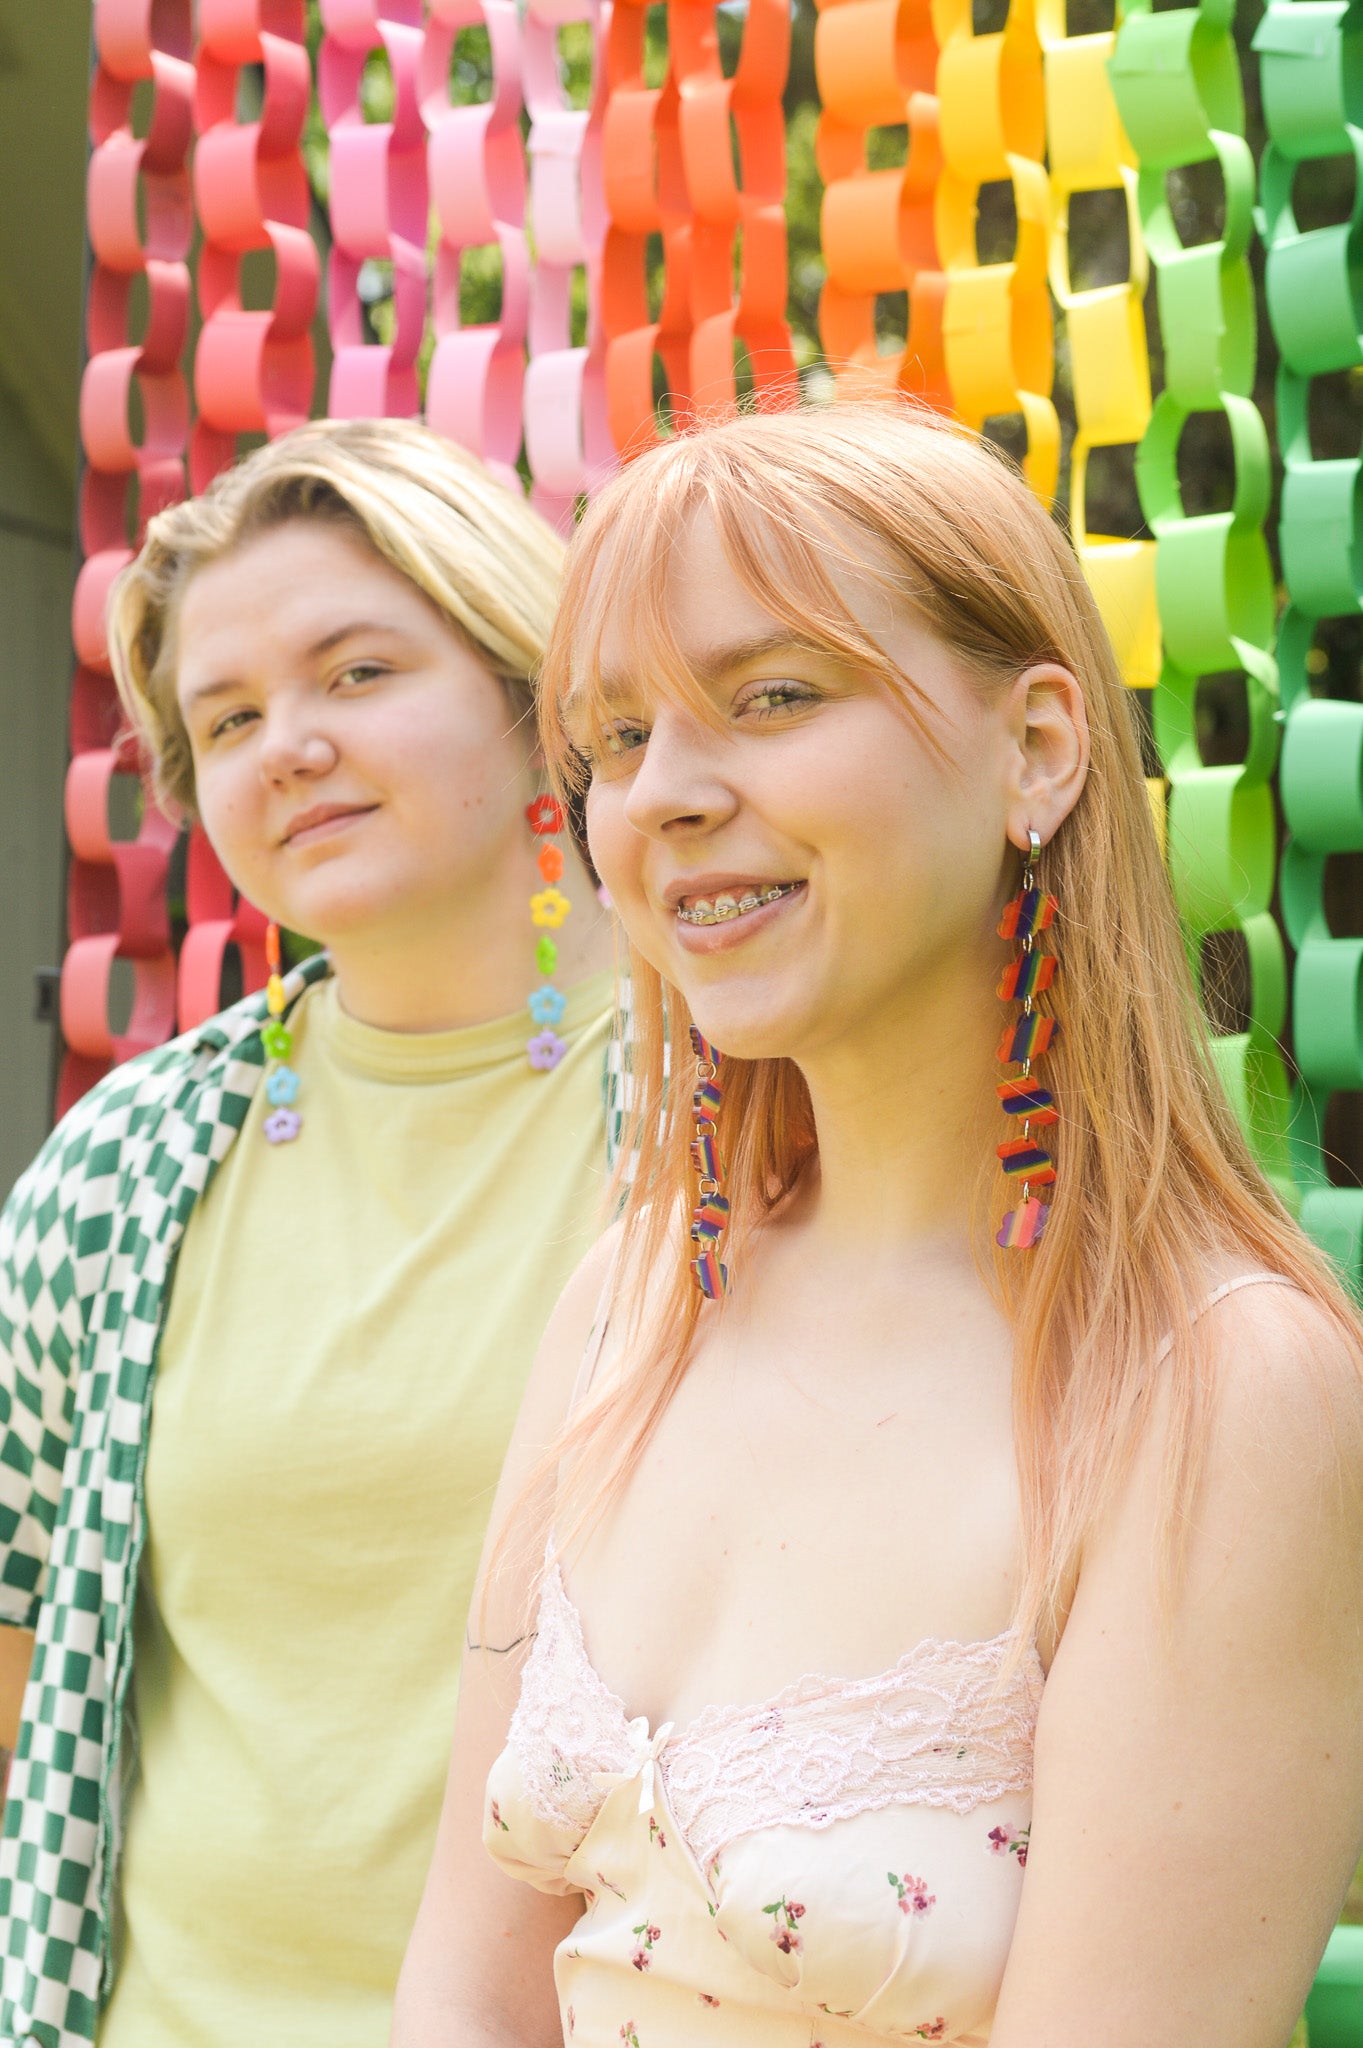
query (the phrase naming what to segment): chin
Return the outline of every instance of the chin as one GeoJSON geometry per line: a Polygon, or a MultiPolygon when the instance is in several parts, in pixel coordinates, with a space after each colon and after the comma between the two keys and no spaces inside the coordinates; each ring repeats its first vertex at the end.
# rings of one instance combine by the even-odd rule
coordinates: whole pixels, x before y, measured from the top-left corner
{"type": "Polygon", "coordinates": [[[812,1015],[807,994],[797,1003],[787,1004],[774,997],[739,1002],[726,999],[727,992],[715,989],[699,991],[695,1002],[687,999],[701,1033],[724,1055],[750,1061],[787,1058],[799,1061],[802,1052],[819,1037],[817,1016],[812,1015]]]}

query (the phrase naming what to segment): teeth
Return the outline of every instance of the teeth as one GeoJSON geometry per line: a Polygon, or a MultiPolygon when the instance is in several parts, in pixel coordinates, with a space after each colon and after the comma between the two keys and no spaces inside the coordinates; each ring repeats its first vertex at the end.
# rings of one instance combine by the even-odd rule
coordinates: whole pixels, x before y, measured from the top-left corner
{"type": "Polygon", "coordinates": [[[708,926],[747,914],[791,892],[801,884],[775,884],[760,892],[746,891],[738,900],[731,893],[720,893],[713,901],[701,897],[688,907],[679,907],[676,914],[681,920],[697,925],[708,926]]]}

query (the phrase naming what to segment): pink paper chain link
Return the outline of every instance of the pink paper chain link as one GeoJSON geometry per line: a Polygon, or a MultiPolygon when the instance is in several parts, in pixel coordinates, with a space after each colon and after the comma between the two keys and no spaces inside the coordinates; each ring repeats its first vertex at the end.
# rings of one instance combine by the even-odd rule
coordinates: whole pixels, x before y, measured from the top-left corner
{"type": "Polygon", "coordinates": [[[521,34],[515,0],[432,0],[421,66],[421,108],[429,135],[430,185],[439,227],[433,292],[434,342],[426,391],[426,423],[479,455],[511,488],[521,489],[516,466],[522,440],[522,400],[530,291],[530,262],[525,229],[526,169],[521,133],[521,34]],[[502,256],[502,301],[498,320],[465,328],[460,317],[460,272],[464,252],[496,243],[502,256]],[[481,24],[488,30],[492,62],[492,95],[483,105],[452,106],[447,82],[459,30],[481,24]]]}
{"type": "Polygon", "coordinates": [[[318,90],[330,141],[330,207],[332,243],[328,272],[328,310],[333,356],[328,408],[333,417],[414,416],[419,410],[417,363],[426,319],[428,187],[419,82],[422,53],[421,0],[320,0],[325,34],[319,57],[318,90]],[[368,341],[360,289],[362,268],[368,262],[391,263],[394,330],[392,342],[368,341]],[[368,56],[381,48],[387,55],[394,88],[393,119],[383,122],[367,121],[360,96],[368,56]]]}
{"type": "Polygon", "coordinates": [[[606,223],[601,138],[606,106],[605,47],[611,0],[529,0],[523,28],[523,94],[531,119],[528,145],[531,214],[536,250],[531,286],[524,405],[525,448],[532,479],[532,504],[565,533],[570,532],[577,498],[595,488],[617,464],[607,418],[604,332],[600,315],[601,262],[606,223]],[[593,91],[587,109],[572,108],[567,99],[559,59],[559,28],[579,21],[591,25],[593,91]],[[571,308],[574,274],[580,266],[586,274],[587,330],[584,346],[571,344],[571,308]]]}

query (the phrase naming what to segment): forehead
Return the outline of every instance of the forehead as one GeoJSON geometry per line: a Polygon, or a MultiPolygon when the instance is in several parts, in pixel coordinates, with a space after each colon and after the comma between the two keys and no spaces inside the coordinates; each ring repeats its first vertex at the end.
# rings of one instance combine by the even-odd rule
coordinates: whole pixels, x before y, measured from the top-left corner
{"type": "Polygon", "coordinates": [[[181,696],[209,671],[234,670],[305,650],[350,620],[410,631],[422,621],[439,623],[438,615],[412,584],[358,537],[331,522],[294,520],[251,537],[192,575],[180,600],[174,629],[177,690],[181,696]]]}
{"type": "MultiPolygon", "coordinates": [[[[667,553],[661,577],[630,571],[629,535],[622,531],[597,573],[619,591],[619,602],[608,602],[598,650],[599,677],[607,692],[637,686],[644,649],[681,664],[690,676],[704,681],[768,646],[803,644],[827,650],[813,617],[815,592],[802,588],[797,569],[776,577],[783,601],[765,601],[733,565],[713,516],[703,507],[692,512],[667,553]]],[[[907,624],[908,605],[895,602],[887,560],[878,560],[872,542],[849,533],[830,532],[827,548],[819,550],[819,568],[850,622],[881,645],[897,626],[907,624]]]]}

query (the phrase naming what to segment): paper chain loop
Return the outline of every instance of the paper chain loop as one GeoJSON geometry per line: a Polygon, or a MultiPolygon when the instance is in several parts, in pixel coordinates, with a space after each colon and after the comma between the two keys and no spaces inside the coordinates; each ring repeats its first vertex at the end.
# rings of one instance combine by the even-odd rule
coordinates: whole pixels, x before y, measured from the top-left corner
{"type": "Polygon", "coordinates": [[[1155,537],[1155,572],[1163,655],[1153,706],[1155,738],[1169,784],[1168,846],[1171,874],[1195,969],[1201,977],[1204,941],[1215,933],[1238,933],[1243,943],[1249,986],[1247,1028],[1212,1041],[1217,1067],[1262,1168],[1289,1202],[1297,1199],[1287,1150],[1288,1084],[1277,1042],[1285,1018],[1285,961],[1281,935],[1270,913],[1276,867],[1276,830],[1270,781],[1277,749],[1273,579],[1263,528],[1269,502],[1269,451],[1264,423],[1251,397],[1255,358],[1254,306],[1246,253],[1253,230],[1253,165],[1244,137],[1243,101],[1231,26],[1234,0],[1157,13],[1143,0],[1131,0],[1107,66],[1121,122],[1139,165],[1135,197],[1141,232],[1155,275],[1166,380],[1139,445],[1135,469],[1142,508],[1155,537]],[[1234,455],[1234,499],[1228,512],[1188,514],[1183,505],[1177,466],[1180,440],[1191,416],[1213,411],[1224,414],[1234,455]],[[1207,766],[1199,746],[1195,712],[1200,679],[1229,671],[1243,674],[1250,736],[1242,763],[1207,766]],[[1173,168],[1216,160],[1227,193],[1225,227],[1221,240],[1184,249],[1175,227],[1165,180],[1173,168]]]}
{"type": "Polygon", "coordinates": [[[1293,995],[1295,1053],[1300,1076],[1291,1128],[1304,1224],[1356,1282],[1363,1282],[1363,1191],[1330,1187],[1321,1154],[1321,1128],[1330,1092],[1363,1089],[1363,940],[1331,936],[1324,905],[1325,862],[1333,854],[1363,850],[1363,705],[1312,695],[1308,660],[1320,619],[1358,613],[1363,602],[1363,529],[1359,525],[1360,461],[1312,459],[1307,410],[1312,378],[1363,363],[1363,299],[1358,286],[1363,177],[1358,178],[1349,222],[1302,232],[1292,210],[1292,183],[1299,164],[1342,156],[1363,167],[1363,131],[1347,118],[1359,106],[1361,9],[1335,0],[1272,0],[1255,34],[1270,143],[1260,168],[1268,311],[1279,353],[1276,420],[1285,469],[1280,536],[1289,607],[1281,625],[1278,651],[1285,722],[1279,786],[1290,834],[1281,873],[1281,901],[1288,933],[1297,950],[1293,995]]]}
{"type": "Polygon", "coordinates": [[[936,84],[938,51],[928,0],[822,0],[815,41],[815,66],[822,107],[816,138],[817,164],[825,185],[820,232],[828,271],[818,310],[824,347],[842,373],[902,389],[944,410],[951,406],[941,329],[947,281],[938,257],[934,199],[942,169],[936,84]],[[875,321],[877,295],[901,291],[907,294],[908,322],[904,349],[888,357],[878,354],[875,321]],[[866,140],[873,127],[903,123],[908,132],[905,162],[899,169],[869,169],[866,140]]]}
{"type": "Polygon", "coordinates": [[[194,92],[190,0],[149,10],[143,0],[95,0],[87,208],[92,263],[87,303],[87,353],[78,414],[85,458],[78,520],[84,561],[73,599],[73,633],[77,662],[71,702],[71,759],[63,801],[71,856],[67,894],[68,947],[61,978],[61,1018],[65,1049],[57,1107],[63,1111],[113,1063],[169,1037],[175,1023],[175,971],[166,898],[174,828],[148,803],[134,840],[114,840],[108,812],[115,782],[138,775],[137,754],[117,741],[121,720],[108,662],[103,616],[111,583],[130,558],[129,540],[152,514],[182,496],[191,411],[181,361],[188,331],[192,221],[188,164],[194,92]],[[116,957],[131,963],[133,1007],[125,1028],[116,1032],[110,1017],[110,984],[116,957]],[[133,135],[133,92],[146,80],[153,89],[146,137],[133,135]],[[145,322],[140,342],[133,332],[132,288],[139,277],[145,287],[145,322]],[[135,393],[141,404],[142,432],[135,438],[129,414],[135,393]]]}
{"type": "MultiPolygon", "coordinates": [[[[1076,544],[1130,688],[1151,693],[1153,729],[1167,779],[1170,870],[1196,964],[1209,935],[1239,933],[1251,978],[1247,1029],[1215,1041],[1221,1073],[1263,1165],[1290,1198],[1301,1184],[1307,1225],[1363,1278],[1363,1195],[1327,1186],[1319,1130],[1330,1090],[1363,1088],[1363,941],[1331,937],[1321,899],[1328,856],[1363,849],[1363,707],[1312,697],[1307,662],[1317,621],[1358,614],[1363,601],[1361,460],[1314,460],[1307,420],[1313,379],[1363,362],[1363,128],[1354,127],[1363,0],[1271,0],[1256,37],[1269,133],[1259,192],[1283,459],[1283,801],[1292,834],[1282,876],[1283,915],[1296,946],[1295,1021],[1302,1082],[1292,1124],[1277,1038],[1285,1008],[1284,947],[1270,913],[1276,866],[1271,782],[1278,740],[1266,431],[1253,401],[1254,317],[1247,259],[1256,214],[1229,0],[1167,11],[1129,0],[1116,33],[1068,36],[1063,0],[1012,0],[1001,32],[975,34],[969,0],[820,0],[815,44],[826,280],[819,307],[824,346],[840,377],[908,391],[975,424],[1021,414],[1033,487],[1049,498],[1059,468],[1048,281],[1066,320],[1076,420],[1068,506],[1076,544]],[[1128,278],[1078,290],[1068,268],[1071,201],[1094,192],[1119,195],[1131,230],[1128,278]],[[1192,417],[1221,414],[1236,458],[1231,509],[1189,514],[1178,486],[1179,444],[1192,417]],[[1132,447],[1150,541],[1089,532],[1087,494],[1092,451],[1132,447]],[[1195,735],[1199,684],[1231,670],[1244,676],[1250,733],[1243,761],[1207,766],[1195,735]],[[1348,221],[1300,231],[1291,194],[1301,163],[1350,157],[1361,175],[1348,221]],[[1171,170],[1217,165],[1227,202],[1220,240],[1183,248],[1165,183],[1171,170]],[[1008,261],[981,263],[975,219],[982,187],[1009,184],[1019,226],[1008,261]],[[1165,381],[1153,404],[1141,306],[1153,268],[1165,381]],[[906,294],[906,345],[878,353],[876,300],[906,294]],[[897,169],[871,169],[873,131],[904,123],[908,145],[897,169]]],[[[733,401],[736,357],[746,349],[759,402],[787,397],[796,373],[785,317],[784,128],[788,0],[750,0],[736,74],[723,74],[714,0],[669,0],[663,77],[645,76],[646,6],[629,0],[323,0],[318,90],[330,141],[329,412],[416,414],[423,398],[430,423],[473,449],[566,532],[580,497],[655,436],[656,361],[681,424],[733,401]],[[504,281],[498,318],[481,328],[461,324],[458,282],[470,252],[497,249],[504,281]],[[482,27],[492,48],[492,95],[481,105],[450,104],[451,64],[460,30],[482,27]],[[558,38],[580,23],[594,58],[587,105],[566,98],[558,38]],[[367,120],[361,86],[377,51],[393,74],[392,119],[367,120]],[[393,299],[381,339],[365,310],[378,271],[393,299]],[[663,300],[649,307],[652,237],[663,247],[663,300]]],[[[145,800],[135,840],[111,836],[110,796],[140,765],[122,745],[102,625],[108,590],[150,515],[233,460],[242,435],[279,432],[317,409],[311,336],[320,283],[300,141],[311,94],[301,0],[97,0],[90,112],[88,359],[81,392],[83,564],[73,608],[70,949],[63,972],[64,1104],[108,1065],[216,1008],[226,948],[241,947],[249,987],[264,983],[263,920],[235,898],[201,835],[188,849],[186,938],[176,979],[165,900],[175,829],[145,800]],[[184,373],[194,223],[203,235],[192,397],[184,373]],[[136,992],[127,1029],[109,1024],[114,959],[131,962],[136,992]],[[146,136],[133,135],[133,91],[153,89],[146,136]]]]}

